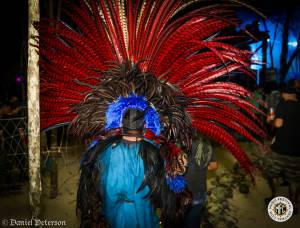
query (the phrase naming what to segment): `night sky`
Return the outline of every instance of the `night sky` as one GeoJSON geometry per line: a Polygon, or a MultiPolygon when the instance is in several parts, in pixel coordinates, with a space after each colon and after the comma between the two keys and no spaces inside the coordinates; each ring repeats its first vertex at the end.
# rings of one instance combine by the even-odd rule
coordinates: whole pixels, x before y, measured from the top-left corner
{"type": "MultiPolygon", "coordinates": [[[[27,0],[10,0],[8,1],[1,1],[1,6],[2,12],[0,17],[1,29],[1,36],[2,44],[1,49],[0,74],[0,78],[1,100],[5,97],[18,93],[18,89],[15,85],[15,76],[24,72],[25,68],[23,70],[20,62],[25,60],[26,51],[27,29],[27,0]]],[[[23,67],[25,67],[25,62],[23,67]]]]}
{"type": "MultiPolygon", "coordinates": [[[[2,100],[16,94],[20,96],[20,87],[16,86],[16,75],[26,75],[26,58],[27,48],[26,44],[27,38],[27,23],[28,19],[27,14],[28,9],[27,0],[6,0],[1,2],[1,6],[2,12],[0,17],[2,40],[0,68],[0,100],[2,100]]],[[[254,1],[256,0],[248,0],[247,2],[261,10],[268,16],[273,16],[277,14],[282,14],[282,11],[287,7],[291,7],[295,8],[296,3],[299,10],[299,4],[291,0],[278,1],[266,0],[254,1]]],[[[47,3],[49,1],[57,2],[57,0],[40,0],[42,15],[46,11],[47,3]]]]}

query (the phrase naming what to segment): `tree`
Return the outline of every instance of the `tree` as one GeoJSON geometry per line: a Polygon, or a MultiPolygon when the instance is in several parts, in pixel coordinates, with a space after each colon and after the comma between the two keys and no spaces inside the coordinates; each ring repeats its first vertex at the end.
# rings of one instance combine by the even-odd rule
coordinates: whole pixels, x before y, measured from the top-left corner
{"type": "Polygon", "coordinates": [[[28,86],[27,92],[28,102],[28,137],[29,141],[28,145],[29,155],[29,175],[30,187],[29,194],[30,204],[32,212],[32,218],[38,218],[40,214],[40,206],[41,186],[40,163],[40,120],[39,87],[39,68],[38,63],[39,57],[35,47],[33,47],[38,45],[37,34],[38,36],[38,31],[33,27],[33,22],[39,21],[39,0],[29,0],[28,9],[28,66],[27,70],[28,86]]]}
{"type": "Polygon", "coordinates": [[[286,17],[283,27],[282,38],[282,48],[280,58],[280,73],[279,71],[280,77],[280,82],[284,82],[284,81],[289,70],[293,62],[300,52],[299,41],[300,43],[300,34],[298,34],[297,41],[297,46],[296,48],[291,55],[289,59],[288,58],[288,48],[289,36],[291,20],[292,20],[293,10],[290,6],[287,10],[286,17]]]}

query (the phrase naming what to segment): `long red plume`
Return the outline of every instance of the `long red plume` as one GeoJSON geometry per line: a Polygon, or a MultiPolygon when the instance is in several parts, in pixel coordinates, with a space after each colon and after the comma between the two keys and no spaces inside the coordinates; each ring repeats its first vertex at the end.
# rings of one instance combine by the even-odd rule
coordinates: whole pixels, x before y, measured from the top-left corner
{"type": "Polygon", "coordinates": [[[191,8],[192,3],[179,0],[125,0],[81,0],[79,4],[67,3],[64,11],[72,23],[42,21],[37,27],[40,33],[41,78],[42,128],[46,128],[56,124],[70,122],[76,117],[76,113],[70,111],[73,106],[83,101],[93,86],[101,83],[102,72],[110,68],[112,62],[121,63],[128,60],[134,63],[143,62],[139,65],[142,71],[151,73],[173,86],[178,88],[190,101],[186,110],[193,117],[193,125],[195,129],[222,144],[238,159],[247,171],[251,172],[251,163],[232,136],[227,131],[228,127],[255,143],[259,143],[257,136],[266,137],[262,122],[253,114],[254,110],[261,112],[258,108],[250,103],[251,93],[241,86],[223,81],[224,77],[233,75],[237,73],[243,74],[247,77],[254,77],[250,68],[252,52],[241,50],[225,42],[233,36],[221,36],[219,32],[239,24],[232,9],[236,6],[231,2],[225,6],[221,4],[207,5],[191,8]]]}

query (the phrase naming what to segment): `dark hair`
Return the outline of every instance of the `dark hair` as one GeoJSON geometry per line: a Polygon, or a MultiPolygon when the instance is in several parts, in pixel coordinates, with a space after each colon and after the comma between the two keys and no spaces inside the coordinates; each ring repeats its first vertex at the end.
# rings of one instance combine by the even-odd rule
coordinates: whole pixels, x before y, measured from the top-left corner
{"type": "Polygon", "coordinates": [[[109,227],[109,225],[102,214],[102,203],[103,203],[101,195],[99,191],[99,170],[96,169],[96,165],[97,159],[99,154],[104,151],[107,147],[113,143],[117,143],[122,139],[119,137],[112,137],[100,142],[95,146],[86,151],[81,161],[81,173],[77,193],[76,214],[81,220],[80,228],[97,228],[99,227],[104,228],[109,227]]]}
{"type": "Polygon", "coordinates": [[[122,123],[122,128],[126,130],[136,130],[140,131],[144,129],[144,123],[145,125],[144,116],[144,112],[137,109],[129,108],[125,111],[125,112],[123,116],[122,123]]]}

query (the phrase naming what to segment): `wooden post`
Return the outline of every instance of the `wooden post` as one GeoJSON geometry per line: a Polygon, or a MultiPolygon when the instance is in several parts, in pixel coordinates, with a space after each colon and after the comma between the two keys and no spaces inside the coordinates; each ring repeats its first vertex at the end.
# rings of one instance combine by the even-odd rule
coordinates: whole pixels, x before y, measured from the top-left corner
{"type": "Polygon", "coordinates": [[[38,35],[38,31],[33,27],[33,22],[39,21],[39,0],[29,0],[28,5],[29,9],[28,14],[28,69],[27,74],[28,86],[27,90],[28,104],[28,136],[29,142],[28,146],[29,154],[29,182],[30,187],[29,194],[30,204],[32,212],[32,218],[38,218],[40,214],[40,205],[41,189],[40,158],[40,115],[39,92],[39,68],[38,63],[39,57],[36,49],[31,45],[33,44],[37,45],[37,41],[33,38],[38,35]]]}

